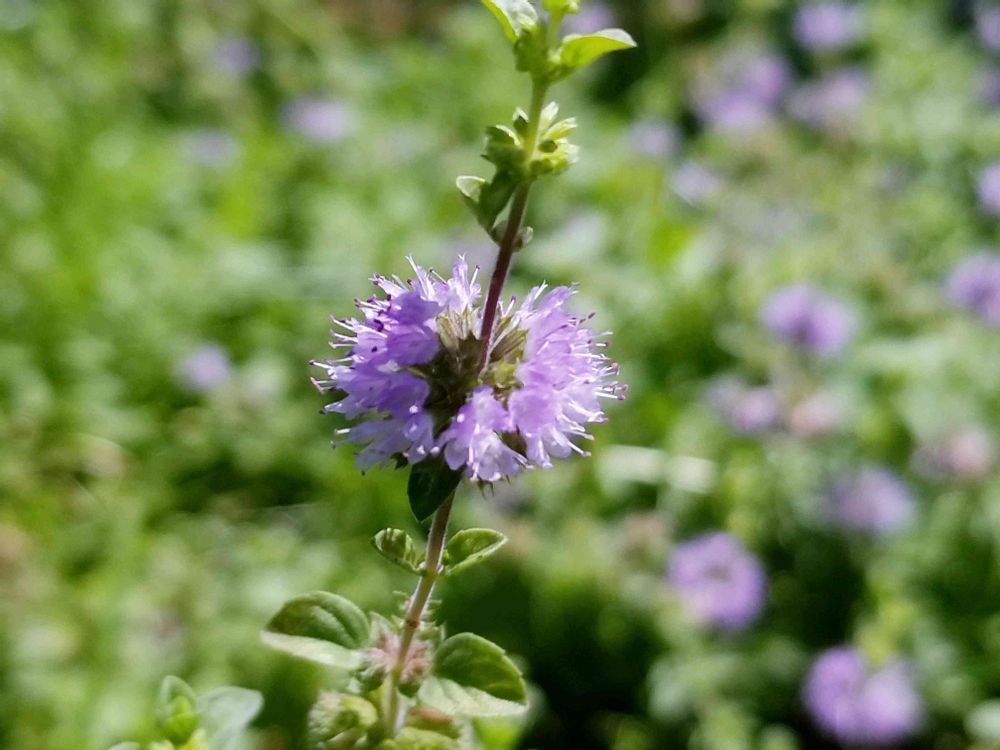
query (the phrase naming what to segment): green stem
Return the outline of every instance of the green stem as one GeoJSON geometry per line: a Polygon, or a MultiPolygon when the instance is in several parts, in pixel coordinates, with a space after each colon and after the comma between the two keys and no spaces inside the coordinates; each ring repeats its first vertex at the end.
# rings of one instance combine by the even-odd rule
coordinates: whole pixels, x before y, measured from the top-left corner
{"type": "MultiPolygon", "coordinates": [[[[525,213],[532,180],[529,175],[515,191],[507,218],[505,230],[499,244],[497,260],[489,286],[480,336],[482,344],[478,365],[481,372],[486,366],[489,358],[492,336],[496,321],[500,296],[508,274],[514,253],[517,248],[525,213]]],[[[534,155],[538,138],[541,115],[548,86],[536,79],[533,84],[530,110],[528,114],[528,125],[524,144],[525,162],[529,167],[534,155]]]]}
{"type": "Polygon", "coordinates": [[[398,687],[405,668],[414,639],[422,623],[426,608],[436,583],[441,576],[442,568],[441,563],[447,536],[447,528],[455,493],[453,491],[434,514],[427,542],[425,560],[419,581],[407,607],[400,635],[400,643],[395,663],[384,686],[384,721],[388,737],[394,737],[400,728],[401,722],[398,687]]]}

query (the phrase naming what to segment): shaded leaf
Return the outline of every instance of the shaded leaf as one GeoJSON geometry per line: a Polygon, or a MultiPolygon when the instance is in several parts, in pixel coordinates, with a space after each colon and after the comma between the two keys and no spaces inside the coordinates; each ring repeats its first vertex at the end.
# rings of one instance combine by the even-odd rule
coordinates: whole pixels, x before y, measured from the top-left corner
{"type": "Polygon", "coordinates": [[[372,538],[372,546],[385,558],[398,566],[415,574],[419,574],[423,555],[414,541],[404,530],[389,528],[380,531],[372,538]]]}
{"type": "Polygon", "coordinates": [[[461,479],[462,472],[451,469],[442,456],[431,459],[427,459],[412,466],[407,488],[408,497],[411,509],[417,520],[422,522],[431,516],[437,509],[456,489],[461,479]]]}
{"type": "Polygon", "coordinates": [[[236,687],[222,687],[210,691],[201,696],[198,701],[198,706],[202,719],[202,725],[207,734],[212,750],[229,750],[235,746],[235,742],[258,714],[263,705],[263,697],[258,691],[236,687]]]}

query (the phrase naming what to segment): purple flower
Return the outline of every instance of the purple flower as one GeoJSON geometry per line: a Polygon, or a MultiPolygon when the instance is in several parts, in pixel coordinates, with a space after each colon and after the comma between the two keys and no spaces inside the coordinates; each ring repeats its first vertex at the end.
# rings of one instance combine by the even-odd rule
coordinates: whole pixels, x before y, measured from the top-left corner
{"type": "Polygon", "coordinates": [[[667,577],[687,613],[697,622],[726,631],[737,631],[745,629],[757,619],[763,607],[766,591],[766,576],[760,563],[733,535],[716,531],[677,545],[671,558],[667,577]]]}
{"type": "Polygon", "coordinates": [[[178,367],[177,376],[183,386],[192,392],[205,393],[216,389],[224,385],[231,378],[231,364],[227,352],[220,345],[209,343],[199,347],[187,355],[178,367]]]}
{"type": "Polygon", "coordinates": [[[793,117],[818,130],[831,131],[843,130],[856,120],[866,102],[869,86],[869,77],[863,69],[854,67],[841,69],[828,74],[814,82],[802,85],[791,96],[788,103],[788,110],[793,117]]]}
{"type": "Polygon", "coordinates": [[[778,425],[781,415],[781,404],[776,390],[770,385],[751,387],[737,380],[725,379],[714,386],[710,392],[710,400],[734,431],[744,434],[757,434],[769,431],[778,425]]]}
{"type": "Polygon", "coordinates": [[[839,2],[817,2],[802,6],[795,15],[793,23],[793,33],[797,41],[803,46],[816,52],[822,52],[842,50],[850,46],[859,39],[862,29],[859,8],[839,2]]]}
{"type": "Polygon", "coordinates": [[[905,662],[895,661],[874,670],[857,649],[846,646],[826,650],[814,662],[809,672],[803,692],[804,703],[819,727],[844,744],[865,746],[890,746],[909,738],[920,728],[923,715],[922,701],[914,685],[910,668],[905,662]]]}
{"type": "Polygon", "coordinates": [[[977,194],[981,208],[986,213],[994,217],[1000,217],[1000,162],[993,162],[980,172],[977,182],[977,194]]]}
{"type": "Polygon", "coordinates": [[[773,54],[740,50],[727,56],[712,70],[697,83],[694,89],[694,107],[703,121],[713,128],[726,133],[744,133],[756,131],[770,123],[776,106],[786,91],[790,76],[787,62],[773,54]]]}
{"type": "Polygon", "coordinates": [[[922,444],[915,453],[913,459],[914,466],[920,474],[933,479],[955,479],[959,481],[975,481],[987,478],[991,473],[996,463],[997,455],[997,445],[992,435],[983,428],[970,425],[958,429],[946,435],[922,444]]]}
{"type": "Polygon", "coordinates": [[[983,2],[978,4],[975,11],[976,28],[983,45],[992,51],[1000,51],[1000,7],[983,2]]]}
{"type": "Polygon", "coordinates": [[[987,66],[980,70],[978,76],[978,88],[979,96],[986,105],[994,107],[1000,105],[1000,67],[992,66],[987,66]]]}
{"type": "Polygon", "coordinates": [[[562,30],[564,34],[589,34],[615,26],[617,22],[614,14],[609,6],[597,0],[590,0],[580,8],[579,13],[566,15],[562,22],[562,30]]]}
{"type": "Polygon", "coordinates": [[[915,508],[914,499],[907,485],[894,473],[885,467],[870,466],[837,479],[830,487],[827,496],[828,509],[834,520],[845,528],[880,535],[888,534],[903,528],[912,518],[915,508]]]}
{"type": "Polygon", "coordinates": [[[353,111],[344,104],[336,100],[306,97],[295,100],[285,107],[284,120],[288,128],[309,140],[321,144],[327,144],[335,142],[345,137],[354,129],[355,119],[353,111]]]}
{"type": "Polygon", "coordinates": [[[628,130],[628,139],[637,154],[645,157],[662,159],[671,155],[677,150],[680,139],[677,129],[669,123],[658,120],[640,120],[633,123],[628,130]]]}
{"type": "Polygon", "coordinates": [[[222,42],[215,51],[215,64],[222,70],[230,75],[237,77],[244,76],[260,63],[260,52],[257,46],[250,40],[244,37],[232,37],[222,42]]]}
{"type": "Polygon", "coordinates": [[[583,452],[572,440],[589,438],[585,425],[605,420],[599,399],[616,396],[622,388],[613,380],[618,368],[605,357],[583,319],[563,310],[573,290],[559,286],[546,294],[544,285],[533,289],[519,305],[512,301],[501,307],[485,368],[478,368],[481,345],[478,337],[482,321],[479,284],[461,257],[448,280],[414,265],[415,279],[408,281],[378,276],[373,281],[385,295],[357,302],[363,318],[334,321],[343,332],[334,332],[334,347],[348,350],[345,357],[319,364],[329,376],[315,385],[339,396],[325,411],[339,413],[355,423],[340,433],[347,441],[365,446],[357,456],[361,468],[400,459],[412,464],[442,453],[449,466],[483,482],[494,482],[529,467],[549,467],[552,459],[583,452]]]}
{"type": "Polygon", "coordinates": [[[774,336],[821,357],[829,357],[839,353],[852,341],[855,330],[855,320],[850,310],[840,301],[807,284],[798,284],[780,289],[767,300],[762,310],[761,317],[764,324],[774,336]]]}
{"type": "Polygon", "coordinates": [[[698,206],[708,203],[722,192],[724,185],[723,179],[719,174],[708,167],[696,161],[686,161],[677,168],[672,177],[671,187],[680,198],[691,205],[698,206]]]}
{"type": "Polygon", "coordinates": [[[981,253],[964,258],[953,269],[947,281],[947,294],[955,305],[971,311],[991,325],[1000,327],[1000,255],[989,253],[981,253]]]}

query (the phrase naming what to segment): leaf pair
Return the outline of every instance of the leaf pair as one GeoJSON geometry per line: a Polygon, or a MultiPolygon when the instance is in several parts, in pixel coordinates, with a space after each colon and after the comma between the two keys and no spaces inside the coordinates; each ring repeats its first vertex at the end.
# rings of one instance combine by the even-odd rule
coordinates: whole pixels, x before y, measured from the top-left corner
{"type": "MultiPolygon", "coordinates": [[[[501,548],[507,541],[503,533],[490,529],[474,528],[459,531],[450,538],[446,545],[442,561],[444,574],[448,575],[460,572],[485,559],[501,548]]],[[[423,555],[413,540],[406,532],[399,529],[383,529],[372,538],[372,546],[385,558],[394,564],[412,573],[421,575],[424,560],[423,555]]]]}
{"type": "MultiPolygon", "coordinates": [[[[522,711],[526,703],[525,685],[518,669],[499,646],[471,633],[462,633],[443,640],[434,650],[431,674],[420,687],[417,697],[419,703],[453,716],[478,717],[506,715],[522,711]]],[[[348,599],[326,592],[313,592],[289,600],[268,624],[262,636],[265,643],[277,649],[314,662],[347,670],[356,670],[363,666],[370,637],[369,618],[348,599]]],[[[466,561],[484,552],[480,549],[465,556],[466,561]]],[[[461,548],[478,549],[477,545],[462,543],[461,548]]]]}

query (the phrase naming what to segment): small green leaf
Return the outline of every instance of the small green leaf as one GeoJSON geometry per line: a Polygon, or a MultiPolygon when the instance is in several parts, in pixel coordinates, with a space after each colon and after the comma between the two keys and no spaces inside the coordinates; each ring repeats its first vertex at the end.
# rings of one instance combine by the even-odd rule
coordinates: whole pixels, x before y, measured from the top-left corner
{"type": "Polygon", "coordinates": [[[520,713],[525,709],[527,700],[524,682],[517,668],[498,645],[471,633],[462,633],[447,639],[438,648],[434,656],[433,676],[425,681],[418,694],[421,702],[444,713],[469,717],[499,716],[520,713]]]}
{"type": "Polygon", "coordinates": [[[419,574],[419,568],[423,557],[417,545],[406,532],[399,529],[389,528],[380,531],[372,538],[372,546],[385,558],[396,565],[412,573],[419,574]]]}
{"type": "Polygon", "coordinates": [[[518,184],[518,178],[512,173],[505,171],[498,171],[490,182],[484,187],[479,204],[479,215],[480,224],[489,232],[493,229],[498,216],[509,202],[518,184]]]}
{"type": "Polygon", "coordinates": [[[524,28],[537,25],[538,21],[538,15],[534,8],[528,0],[481,0],[483,4],[496,18],[509,42],[513,44],[518,38],[524,28]]]}
{"type": "Polygon", "coordinates": [[[585,66],[606,54],[616,51],[634,48],[636,44],[632,37],[622,29],[606,29],[592,34],[582,35],[570,34],[563,39],[558,52],[561,64],[567,73],[585,66]]]}
{"type": "Polygon", "coordinates": [[[454,492],[461,480],[462,472],[451,469],[442,456],[425,460],[412,466],[407,488],[408,497],[411,509],[417,520],[422,522],[431,516],[444,501],[454,492]]]}
{"type": "Polygon", "coordinates": [[[367,645],[369,640],[369,622],[364,612],[346,598],[322,591],[303,595],[288,601],[269,623],[261,635],[263,641],[271,647],[314,662],[344,669],[355,669],[361,665],[363,654],[358,650],[367,645]]]}
{"type": "Polygon", "coordinates": [[[167,676],[161,683],[158,696],[156,710],[157,722],[165,738],[177,744],[186,743],[201,723],[197,706],[197,698],[193,690],[186,682],[175,676],[167,676]]]}
{"type": "Polygon", "coordinates": [[[263,705],[263,697],[259,692],[237,687],[222,687],[210,691],[201,696],[198,701],[198,706],[204,728],[208,737],[212,750],[232,750],[240,736],[257,715],[263,705]]]}
{"type": "Polygon", "coordinates": [[[462,746],[457,740],[433,731],[408,727],[404,727],[394,739],[398,750],[459,750],[462,746]]]}
{"type": "Polygon", "coordinates": [[[501,548],[508,541],[502,533],[491,529],[474,528],[458,531],[447,543],[444,555],[444,561],[447,573],[451,574],[459,572],[483,560],[501,548]]]}

